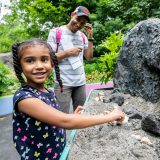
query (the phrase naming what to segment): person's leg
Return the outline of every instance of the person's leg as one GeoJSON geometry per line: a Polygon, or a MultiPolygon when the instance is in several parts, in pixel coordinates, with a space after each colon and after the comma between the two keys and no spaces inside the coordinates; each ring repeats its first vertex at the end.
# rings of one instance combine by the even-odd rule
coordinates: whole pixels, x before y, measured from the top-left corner
{"type": "Polygon", "coordinates": [[[80,105],[83,106],[85,102],[86,98],[86,85],[84,85],[82,86],[74,87],[72,93],[73,108],[75,110],[79,104],[80,105]]]}
{"type": "Polygon", "coordinates": [[[64,87],[64,91],[62,93],[60,90],[59,84],[57,84],[55,83],[54,89],[56,98],[59,105],[60,105],[60,109],[62,112],[69,113],[70,107],[71,97],[72,89],[71,87],[63,86],[64,87]]]}

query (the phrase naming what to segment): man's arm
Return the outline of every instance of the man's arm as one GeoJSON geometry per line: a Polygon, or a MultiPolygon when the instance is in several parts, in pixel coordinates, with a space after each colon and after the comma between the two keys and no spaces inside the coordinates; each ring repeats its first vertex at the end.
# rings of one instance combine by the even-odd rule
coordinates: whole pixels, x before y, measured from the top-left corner
{"type": "Polygon", "coordinates": [[[85,50],[84,53],[85,58],[89,61],[91,61],[93,58],[93,42],[92,41],[88,41],[88,49],[85,50]]]}
{"type": "Polygon", "coordinates": [[[84,55],[87,60],[89,61],[93,59],[93,29],[91,24],[87,23],[84,28],[86,31],[88,39],[88,48],[84,51],[84,55]]]}

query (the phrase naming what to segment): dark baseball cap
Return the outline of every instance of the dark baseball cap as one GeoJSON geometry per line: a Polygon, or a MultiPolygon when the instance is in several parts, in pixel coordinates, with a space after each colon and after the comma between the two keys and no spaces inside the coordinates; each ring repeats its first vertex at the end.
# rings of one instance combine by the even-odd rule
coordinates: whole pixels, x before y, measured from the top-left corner
{"type": "Polygon", "coordinates": [[[89,11],[86,7],[80,6],[76,8],[74,12],[78,15],[76,16],[85,16],[86,17],[88,21],[90,21],[90,17],[89,16],[90,12],[89,11]]]}

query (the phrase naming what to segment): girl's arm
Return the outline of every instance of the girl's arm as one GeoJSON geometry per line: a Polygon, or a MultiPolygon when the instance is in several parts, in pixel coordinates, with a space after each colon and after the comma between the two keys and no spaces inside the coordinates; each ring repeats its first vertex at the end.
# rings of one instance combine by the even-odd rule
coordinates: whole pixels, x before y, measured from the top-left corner
{"type": "Polygon", "coordinates": [[[30,98],[22,100],[18,104],[18,108],[20,112],[23,112],[40,121],[47,123],[51,125],[55,125],[62,128],[71,129],[77,129],[84,128],[92,126],[101,124],[106,123],[117,120],[123,120],[124,118],[124,113],[120,111],[116,110],[114,110],[108,114],[106,115],[89,115],[71,114],[67,114],[60,111],[48,105],[42,101],[36,98],[30,98]]]}

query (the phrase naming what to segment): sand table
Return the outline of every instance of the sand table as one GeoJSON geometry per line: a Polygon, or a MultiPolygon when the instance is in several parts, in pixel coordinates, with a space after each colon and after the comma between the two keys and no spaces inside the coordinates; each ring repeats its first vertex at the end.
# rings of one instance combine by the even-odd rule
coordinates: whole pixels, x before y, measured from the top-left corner
{"type": "MultiPolygon", "coordinates": [[[[160,110],[155,109],[158,104],[152,104],[151,102],[147,102],[141,98],[133,97],[129,95],[120,94],[124,97],[124,102],[120,109],[126,112],[130,118],[127,124],[121,125],[108,125],[110,124],[101,125],[84,129],[77,130],[76,134],[68,155],[68,160],[127,160],[160,160],[160,137],[154,135],[144,131],[141,128],[141,118],[143,117],[137,116],[132,116],[130,110],[139,112],[143,114],[155,112],[160,114],[160,110]]],[[[111,96],[111,90],[93,90],[88,101],[85,105],[85,112],[82,114],[99,114],[107,110],[112,110],[116,104],[111,102],[105,103],[101,101],[97,101],[97,97],[100,92],[105,94],[106,100],[111,96]]]]}

